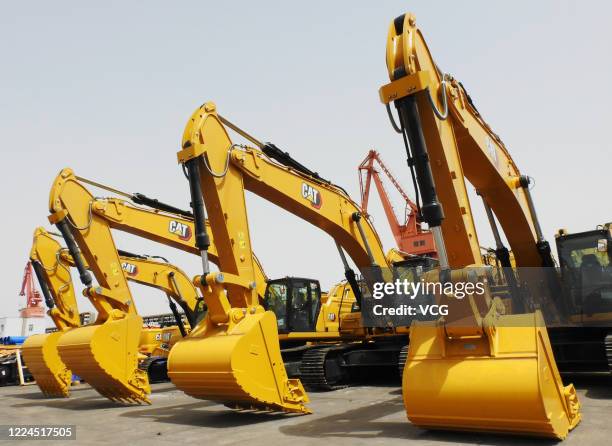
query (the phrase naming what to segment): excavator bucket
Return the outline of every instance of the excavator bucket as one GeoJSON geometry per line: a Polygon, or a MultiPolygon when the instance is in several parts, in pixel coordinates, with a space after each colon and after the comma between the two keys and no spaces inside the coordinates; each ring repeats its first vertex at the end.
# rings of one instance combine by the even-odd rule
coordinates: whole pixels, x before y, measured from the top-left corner
{"type": "Polygon", "coordinates": [[[48,334],[40,334],[29,336],[24,343],[22,347],[22,352],[24,359],[29,371],[33,376],[38,386],[45,396],[52,397],[68,397],[72,378],[72,373],[67,367],[60,357],[57,346],[59,339],[65,333],[61,332],[55,332],[48,334]]]}
{"type": "Polygon", "coordinates": [[[408,418],[414,424],[423,428],[485,431],[539,436],[562,439],[580,422],[580,405],[573,385],[563,386],[554,358],[541,312],[527,314],[500,316],[490,337],[448,340],[442,325],[435,322],[414,322],[410,330],[410,346],[403,376],[403,396],[408,418]]]}
{"type": "Polygon", "coordinates": [[[300,413],[310,413],[304,404],[308,402],[308,398],[299,379],[288,379],[281,356],[275,316],[271,311],[253,314],[247,313],[242,320],[228,330],[226,326],[208,326],[203,330],[197,329],[184,339],[177,342],[170,352],[168,363],[169,377],[176,387],[193,397],[221,402],[231,407],[270,410],[300,413]]]}
{"type": "Polygon", "coordinates": [[[114,401],[129,402],[143,402],[150,403],[148,396],[150,389],[146,372],[138,369],[138,350],[140,335],[142,328],[142,318],[137,315],[126,315],[122,312],[119,316],[113,315],[105,322],[98,325],[91,325],[73,329],[65,333],[59,340],[58,347],[60,355],[68,367],[81,377],[102,395],[114,401]]]}

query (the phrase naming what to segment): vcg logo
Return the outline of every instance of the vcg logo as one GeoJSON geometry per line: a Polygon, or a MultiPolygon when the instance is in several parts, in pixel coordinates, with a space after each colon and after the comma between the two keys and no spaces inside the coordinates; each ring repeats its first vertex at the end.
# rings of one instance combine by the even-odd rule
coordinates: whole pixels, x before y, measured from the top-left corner
{"type": "Polygon", "coordinates": [[[189,240],[192,235],[191,228],[186,224],[173,220],[169,221],[169,232],[177,235],[182,240],[189,240]]]}
{"type": "Polygon", "coordinates": [[[319,191],[313,187],[303,182],[301,192],[303,198],[309,201],[314,208],[319,209],[322,204],[322,200],[321,195],[319,191]]]}
{"type": "Polygon", "coordinates": [[[132,276],[136,276],[138,272],[138,269],[137,265],[132,264],[128,262],[124,262],[121,264],[123,271],[125,271],[128,275],[132,276]]]}

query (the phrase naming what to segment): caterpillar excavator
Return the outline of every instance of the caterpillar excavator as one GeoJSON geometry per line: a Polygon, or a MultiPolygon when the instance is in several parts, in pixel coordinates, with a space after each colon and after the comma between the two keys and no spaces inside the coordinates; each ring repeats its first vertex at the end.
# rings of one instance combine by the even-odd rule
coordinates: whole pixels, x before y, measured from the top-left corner
{"type": "MultiPolygon", "coordinates": [[[[329,292],[320,298],[316,297],[320,286],[317,280],[302,278],[285,278],[268,281],[266,297],[263,302],[264,309],[273,311],[276,317],[282,357],[289,378],[299,378],[308,389],[333,390],[374,378],[380,381],[395,378],[402,362],[401,358],[408,342],[408,327],[369,327],[362,323],[357,295],[361,301],[363,283],[345,263],[345,273],[349,278],[333,285],[329,292]]],[[[381,246],[377,243],[372,243],[371,250],[379,250],[380,257],[386,259],[384,268],[403,266],[414,263],[414,259],[406,260],[405,254],[395,249],[383,255],[381,246]]],[[[346,261],[343,251],[341,260],[346,261]]]]}
{"type": "Polygon", "coordinates": [[[564,386],[558,371],[542,314],[538,308],[530,309],[525,300],[518,298],[521,292],[528,292],[543,303],[559,298],[554,287],[546,287],[554,264],[549,245],[542,233],[529,188],[530,179],[521,174],[502,141],[485,122],[461,83],[441,70],[435,63],[412,14],[404,14],[393,21],[389,29],[386,57],[390,82],[378,90],[394,129],[401,134],[407,151],[408,163],[421,197],[420,216],[433,232],[440,262],[439,277],[467,274],[465,268],[481,264],[478,241],[466,188],[466,179],[474,186],[483,200],[497,244],[496,253],[513,296],[511,314],[504,314],[504,307],[493,300],[484,316],[475,311],[472,316],[458,324],[449,324],[443,319],[432,321],[414,321],[411,326],[409,351],[403,377],[403,396],[409,420],[420,427],[518,433],[563,439],[581,420],[579,401],[572,385],[564,386]],[[513,274],[507,248],[503,245],[494,215],[502,227],[520,271],[520,282],[513,274]],[[543,280],[532,280],[534,274],[545,271],[543,280]],[[395,106],[400,120],[395,120],[391,105],[395,106]]]}
{"type": "MultiPolygon", "coordinates": [[[[23,346],[23,354],[29,369],[43,393],[48,396],[68,396],[72,373],[62,361],[57,348],[57,342],[64,331],[81,326],[72,282],[68,267],[74,266],[73,259],[51,234],[39,227],[35,230],[30,257],[42,290],[48,309],[48,313],[57,328],[57,332],[29,336],[23,346]]],[[[176,322],[176,326],[143,329],[139,342],[139,352],[147,355],[140,363],[140,368],[146,371],[154,382],[165,378],[165,359],[170,348],[179,336],[186,336],[189,326],[185,327],[173,299],[179,302],[186,314],[191,316],[197,320],[202,317],[201,300],[188,277],[178,268],[166,262],[162,262],[149,258],[119,251],[123,270],[128,280],[165,291],[176,322]]]]}
{"type": "MultiPolygon", "coordinates": [[[[273,145],[260,142],[218,114],[214,103],[206,103],[193,114],[184,132],[182,149],[178,157],[188,175],[195,227],[195,241],[202,258],[203,274],[193,280],[200,287],[208,306],[207,316],[190,334],[175,345],[168,359],[168,372],[173,384],[191,396],[223,402],[231,406],[278,410],[287,412],[308,413],[307,396],[300,380],[288,378],[277,346],[279,341],[275,311],[267,311],[259,302],[255,292],[256,282],[245,201],[245,190],[250,191],[285,209],[331,235],[338,248],[349,286],[355,297],[355,308],[361,305],[361,289],[354,272],[349,265],[346,253],[364,274],[374,269],[382,275],[389,265],[376,232],[368,220],[362,219],[359,207],[344,190],[319,176],[273,145]],[[210,272],[208,253],[210,243],[204,223],[208,216],[217,251],[220,272],[210,272]],[[254,143],[258,148],[232,143],[227,132],[228,128],[254,143]],[[208,351],[209,355],[199,355],[199,351],[208,351]]],[[[314,379],[325,365],[328,348],[308,350],[316,367],[310,368],[310,363],[303,364],[302,380],[314,379]]],[[[397,335],[392,329],[363,327],[357,311],[339,319],[342,325],[370,334],[397,335]]]]}
{"type": "MultiPolygon", "coordinates": [[[[142,318],[137,314],[125,276],[121,267],[121,260],[112,238],[111,229],[121,230],[138,236],[189,252],[196,251],[189,241],[192,237],[190,213],[139,194],[127,194],[74,175],[70,169],[63,169],[56,178],[51,188],[49,206],[51,213],[50,222],[58,227],[66,243],[68,250],[79,273],[80,280],[85,286],[84,294],[88,297],[98,312],[98,318],[93,325],[73,329],[63,334],[57,344],[60,356],[67,366],[89,383],[101,394],[113,400],[128,402],[149,402],[147,395],[151,391],[145,372],[138,367],[138,343],[142,329],[142,318]],[[118,198],[97,199],[85,188],[84,183],[111,190],[128,197],[134,204],[118,198]],[[96,279],[98,286],[94,286],[88,265],[96,279]],[[149,206],[144,208],[135,204],[149,206]]],[[[255,260],[261,285],[259,292],[263,295],[265,291],[265,275],[255,260]]],[[[192,312],[186,311],[190,325],[194,326],[197,321],[192,312]]],[[[185,309],[184,302],[178,301],[185,309]]]]}

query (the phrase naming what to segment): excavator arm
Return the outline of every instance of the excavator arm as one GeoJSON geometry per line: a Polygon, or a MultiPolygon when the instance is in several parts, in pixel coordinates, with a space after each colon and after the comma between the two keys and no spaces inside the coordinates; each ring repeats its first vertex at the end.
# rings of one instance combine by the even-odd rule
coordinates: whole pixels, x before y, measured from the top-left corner
{"type": "MultiPolygon", "coordinates": [[[[118,250],[121,267],[127,280],[139,284],[157,289],[163,292],[181,306],[190,324],[194,326],[202,316],[203,310],[203,301],[190,279],[180,268],[166,261],[151,257],[139,255],[118,250]]],[[[60,258],[67,264],[74,267],[75,263],[71,255],[65,249],[60,252],[60,258]]]]}
{"type": "MultiPolygon", "coordinates": [[[[375,266],[388,267],[379,237],[370,222],[361,218],[360,207],[342,189],[302,168],[295,167],[295,161],[286,155],[284,159],[276,154],[277,163],[270,159],[270,147],[276,148],[270,144],[265,145],[250,137],[260,148],[232,144],[224,124],[228,121],[218,115],[214,103],[207,103],[193,114],[183,136],[183,150],[178,154],[179,160],[196,173],[189,178],[193,196],[205,196],[206,208],[217,247],[220,269],[236,274],[244,264],[248,271],[248,258],[243,254],[250,251],[248,221],[244,196],[244,190],[252,192],[301,218],[327,233],[345,250],[360,269],[375,266]],[[194,191],[196,185],[202,192],[194,191]]],[[[249,135],[230,123],[228,127],[241,132],[242,136],[249,135]]],[[[254,277],[249,270],[248,276],[254,277]]]]}
{"type": "MultiPolygon", "coordinates": [[[[145,203],[151,206],[159,206],[159,209],[140,207],[120,198],[96,198],[81,184],[89,182],[100,187],[103,186],[76,176],[70,169],[64,169],[59,176],[66,176],[67,180],[82,186],[81,196],[76,200],[84,210],[87,205],[92,216],[96,215],[105,221],[110,229],[118,230],[124,232],[178,249],[198,255],[199,253],[193,242],[194,230],[193,216],[188,212],[160,203],[156,200],[136,201],[140,203],[145,203]],[[175,212],[169,212],[167,208],[171,209],[175,212]]],[[[264,297],[267,278],[258,259],[254,255],[253,259],[257,284],[257,292],[260,297],[264,297]]],[[[209,258],[213,263],[217,264],[217,251],[210,227],[207,221],[206,228],[210,238],[209,258]]],[[[143,194],[134,194],[131,199],[133,201],[143,194]]]]}
{"type": "MultiPolygon", "coordinates": [[[[403,137],[411,170],[422,198],[422,217],[435,234],[442,272],[448,277],[466,277],[461,268],[482,264],[469,201],[466,191],[466,180],[476,187],[484,202],[498,247],[498,253],[503,253],[501,239],[493,217],[495,213],[511,246],[517,266],[536,267],[553,265],[550,249],[541,232],[529,190],[529,179],[521,174],[500,139],[483,120],[461,83],[441,71],[435,63],[412,14],[405,14],[395,19],[390,27],[387,43],[387,67],[391,82],[378,91],[394,127],[403,137]],[[391,111],[392,102],[400,118],[397,125],[391,111]]],[[[408,418],[415,424],[425,427],[507,432],[562,438],[580,422],[579,404],[573,385],[563,386],[557,369],[541,312],[521,314],[520,299],[512,315],[504,315],[498,299],[492,299],[487,315],[480,317],[477,310],[458,324],[449,324],[443,319],[432,322],[413,322],[410,333],[410,345],[403,377],[403,391],[408,418]],[[467,382],[472,382],[469,392],[465,392],[467,382]]],[[[514,279],[507,250],[505,258],[501,258],[509,284],[514,279]]],[[[542,287],[535,286],[530,292],[542,293],[542,287]]],[[[467,307],[456,302],[454,308],[467,307]]]]}

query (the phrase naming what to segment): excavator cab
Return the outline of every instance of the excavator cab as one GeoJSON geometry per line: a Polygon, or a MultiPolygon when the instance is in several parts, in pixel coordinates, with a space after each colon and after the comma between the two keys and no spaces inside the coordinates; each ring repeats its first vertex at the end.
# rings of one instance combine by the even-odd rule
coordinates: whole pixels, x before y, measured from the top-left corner
{"type": "Polygon", "coordinates": [[[264,308],[275,313],[280,334],[292,332],[315,332],[317,318],[321,305],[321,294],[319,281],[310,279],[291,277],[287,277],[268,281],[265,294],[264,308]]]}
{"type": "Polygon", "coordinates": [[[559,306],[564,312],[564,323],[549,330],[555,357],[560,369],[565,372],[595,372],[612,373],[612,236],[609,223],[594,230],[570,234],[562,229],[555,235],[560,267],[561,299],[564,299],[559,306]]]}
{"type": "Polygon", "coordinates": [[[605,313],[612,313],[612,236],[608,225],[589,231],[571,234],[561,231],[557,234],[556,243],[559,257],[565,306],[569,312],[568,317],[576,322],[581,322],[605,313]]]}

